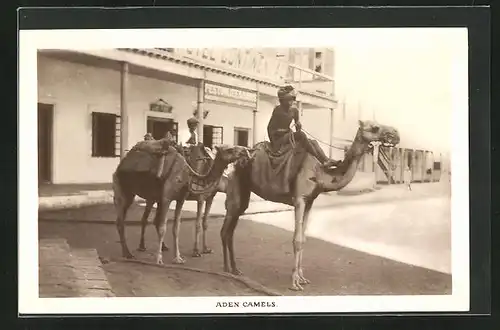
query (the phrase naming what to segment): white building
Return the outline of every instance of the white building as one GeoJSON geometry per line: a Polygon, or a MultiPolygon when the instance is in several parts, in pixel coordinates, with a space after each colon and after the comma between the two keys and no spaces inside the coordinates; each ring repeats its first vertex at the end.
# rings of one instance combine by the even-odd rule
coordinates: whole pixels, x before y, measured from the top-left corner
{"type": "Polygon", "coordinates": [[[267,139],[267,124],[277,100],[276,96],[277,88],[287,82],[292,83],[299,91],[299,100],[304,128],[322,142],[326,153],[332,152],[327,145],[333,142],[333,110],[336,105],[333,80],[333,51],[329,49],[263,49],[157,49],[114,49],[71,51],[61,50],[47,50],[38,52],[38,95],[39,181],[57,184],[74,183],[105,183],[111,181],[111,176],[119,161],[120,153],[129,149],[149,131],[158,139],[168,130],[181,138],[187,129],[186,122],[196,108],[210,113],[201,122],[199,135],[207,145],[222,143],[248,145],[267,139]]]}

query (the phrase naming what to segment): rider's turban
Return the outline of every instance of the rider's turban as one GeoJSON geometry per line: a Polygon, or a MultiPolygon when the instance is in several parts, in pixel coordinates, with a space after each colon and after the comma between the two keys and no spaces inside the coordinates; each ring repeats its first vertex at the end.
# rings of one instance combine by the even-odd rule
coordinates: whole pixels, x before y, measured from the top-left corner
{"type": "Polygon", "coordinates": [[[290,99],[288,98],[295,99],[297,95],[297,94],[296,90],[290,85],[285,85],[287,86],[280,87],[278,91],[277,95],[279,99],[290,99]]]}

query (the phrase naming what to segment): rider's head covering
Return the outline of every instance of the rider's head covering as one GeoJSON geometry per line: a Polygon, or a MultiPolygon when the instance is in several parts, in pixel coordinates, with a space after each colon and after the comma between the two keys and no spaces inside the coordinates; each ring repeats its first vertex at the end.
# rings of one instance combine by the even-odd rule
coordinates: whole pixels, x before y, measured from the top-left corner
{"type": "Polygon", "coordinates": [[[277,95],[279,99],[295,99],[297,95],[297,93],[293,86],[289,85],[285,85],[287,86],[280,87],[278,91],[277,95]]]}
{"type": "Polygon", "coordinates": [[[188,119],[187,122],[188,127],[192,127],[196,126],[199,122],[197,118],[196,117],[192,117],[188,119]]]}
{"type": "Polygon", "coordinates": [[[153,138],[152,134],[148,132],[148,134],[147,132],[144,136],[144,140],[152,140],[153,138]]]}

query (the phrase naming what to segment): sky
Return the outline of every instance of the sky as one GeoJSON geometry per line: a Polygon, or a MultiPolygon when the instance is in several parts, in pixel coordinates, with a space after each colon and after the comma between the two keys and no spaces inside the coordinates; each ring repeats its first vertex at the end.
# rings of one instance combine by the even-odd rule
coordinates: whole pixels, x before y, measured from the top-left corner
{"type": "Polygon", "coordinates": [[[457,75],[454,71],[459,60],[467,66],[467,38],[465,32],[449,29],[389,29],[368,29],[363,29],[365,33],[357,32],[341,31],[334,44],[336,65],[335,66],[336,94],[340,102],[345,101],[347,111],[357,113],[359,103],[363,119],[373,119],[373,112],[377,121],[395,126],[400,130],[402,141],[417,148],[420,147],[449,152],[451,143],[453,100],[453,79],[467,79],[467,74],[457,75]]]}

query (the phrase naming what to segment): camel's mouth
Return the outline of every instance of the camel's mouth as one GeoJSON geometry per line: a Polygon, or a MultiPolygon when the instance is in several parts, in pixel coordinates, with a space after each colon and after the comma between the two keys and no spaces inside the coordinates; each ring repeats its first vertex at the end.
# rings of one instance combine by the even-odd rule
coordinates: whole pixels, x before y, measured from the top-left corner
{"type": "Polygon", "coordinates": [[[381,140],[382,145],[386,147],[393,147],[399,144],[400,140],[399,133],[398,135],[397,131],[387,131],[383,136],[381,140]]]}

